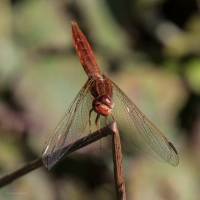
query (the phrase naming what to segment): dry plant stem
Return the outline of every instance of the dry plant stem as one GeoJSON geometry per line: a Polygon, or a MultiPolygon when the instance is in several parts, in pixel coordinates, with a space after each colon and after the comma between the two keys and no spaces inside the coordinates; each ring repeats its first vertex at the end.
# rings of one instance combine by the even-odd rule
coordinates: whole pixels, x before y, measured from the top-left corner
{"type": "Polygon", "coordinates": [[[113,154],[114,172],[115,185],[117,200],[126,200],[125,186],[123,170],[122,160],[122,156],[121,145],[119,133],[117,126],[115,126],[115,128],[112,139],[113,145],[112,143],[113,150],[113,154]]]}
{"type": "MultiPolygon", "coordinates": [[[[82,138],[75,142],[66,154],[67,155],[88,145],[100,139],[109,135],[113,134],[116,124],[117,123],[113,122],[104,127],[99,130],[102,132],[96,131],[94,132],[85,137],[82,138]]],[[[42,166],[42,159],[40,158],[25,165],[19,169],[5,176],[0,179],[0,187],[2,187],[10,183],[20,177],[42,166]]],[[[66,146],[65,148],[67,148],[66,146]]]]}
{"type": "Polygon", "coordinates": [[[42,159],[40,158],[38,159],[37,159],[25,165],[19,169],[5,176],[0,179],[0,187],[2,187],[10,183],[14,180],[20,177],[41,166],[42,166],[42,159]]]}

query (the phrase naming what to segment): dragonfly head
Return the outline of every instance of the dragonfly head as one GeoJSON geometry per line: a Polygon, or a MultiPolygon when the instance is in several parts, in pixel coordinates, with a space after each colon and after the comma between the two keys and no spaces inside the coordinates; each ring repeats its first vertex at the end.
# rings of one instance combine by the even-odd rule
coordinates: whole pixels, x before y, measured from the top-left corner
{"type": "Polygon", "coordinates": [[[114,107],[114,103],[112,99],[107,95],[102,95],[97,98],[93,100],[93,104],[92,105],[95,112],[104,116],[108,116],[111,112],[112,108],[114,107]]]}

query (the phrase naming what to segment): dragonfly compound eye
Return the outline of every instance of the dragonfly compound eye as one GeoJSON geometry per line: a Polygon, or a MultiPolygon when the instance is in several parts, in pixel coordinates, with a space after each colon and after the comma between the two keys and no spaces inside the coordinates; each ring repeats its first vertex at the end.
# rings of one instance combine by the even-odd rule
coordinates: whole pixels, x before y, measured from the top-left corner
{"type": "Polygon", "coordinates": [[[101,95],[100,98],[99,96],[97,100],[103,104],[107,106],[111,109],[114,107],[114,102],[113,101],[109,96],[105,95],[101,95]]]}
{"type": "Polygon", "coordinates": [[[94,99],[92,106],[93,104],[93,108],[95,112],[104,116],[108,116],[111,112],[112,108],[114,107],[114,103],[112,99],[108,96],[107,95],[103,95],[101,96],[96,99],[94,99]]]}

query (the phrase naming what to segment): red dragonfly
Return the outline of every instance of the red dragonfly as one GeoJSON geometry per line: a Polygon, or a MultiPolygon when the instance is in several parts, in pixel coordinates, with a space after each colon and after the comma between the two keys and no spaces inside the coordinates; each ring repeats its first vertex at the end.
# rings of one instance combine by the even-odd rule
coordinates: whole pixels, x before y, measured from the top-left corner
{"type": "Polygon", "coordinates": [[[120,134],[140,148],[155,158],[163,162],[167,162],[173,166],[177,166],[179,162],[178,154],[175,148],[158,128],[150,121],[128,97],[118,86],[105,75],[101,74],[90,46],[87,40],[82,32],[79,28],[76,22],[72,21],[72,36],[75,48],[81,63],[88,77],[87,81],[78,94],[70,106],[67,112],[63,117],[55,130],[47,141],[44,147],[42,156],[44,165],[49,169],[69,150],[71,145],[79,138],[85,130],[87,125],[91,126],[90,118],[93,111],[97,113],[95,123],[99,130],[100,126],[100,116],[104,116],[107,123],[108,123],[108,116],[117,123],[119,130],[124,130],[120,134]],[[69,145],[69,149],[62,149],[69,145]]]}

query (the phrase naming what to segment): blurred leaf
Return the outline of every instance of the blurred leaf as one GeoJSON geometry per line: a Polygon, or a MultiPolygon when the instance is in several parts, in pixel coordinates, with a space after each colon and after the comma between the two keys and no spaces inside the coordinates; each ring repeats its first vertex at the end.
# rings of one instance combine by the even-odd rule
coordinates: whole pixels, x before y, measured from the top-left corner
{"type": "Polygon", "coordinates": [[[67,44],[72,43],[67,35],[69,32],[69,26],[66,26],[64,19],[64,14],[57,15],[55,11],[53,1],[39,1],[29,0],[27,1],[23,1],[20,6],[16,6],[14,10],[14,17],[15,31],[18,37],[24,44],[29,45],[36,48],[40,47],[49,46],[63,47],[67,44]]]}
{"type": "Polygon", "coordinates": [[[191,88],[197,93],[200,94],[200,59],[192,59],[191,61],[187,63],[186,68],[185,75],[191,88]]]}
{"type": "Polygon", "coordinates": [[[200,20],[200,16],[198,15],[194,15],[188,20],[188,24],[186,26],[186,31],[182,31],[176,32],[173,34],[168,38],[168,42],[166,43],[166,47],[164,50],[165,53],[169,56],[176,57],[180,57],[189,54],[195,54],[200,55],[200,29],[195,27],[199,27],[200,20]]]}
{"type": "Polygon", "coordinates": [[[0,2],[0,20],[1,18],[0,23],[0,40],[7,38],[11,36],[11,19],[12,21],[11,15],[11,11],[10,2],[5,0],[1,1],[0,2]]]}

